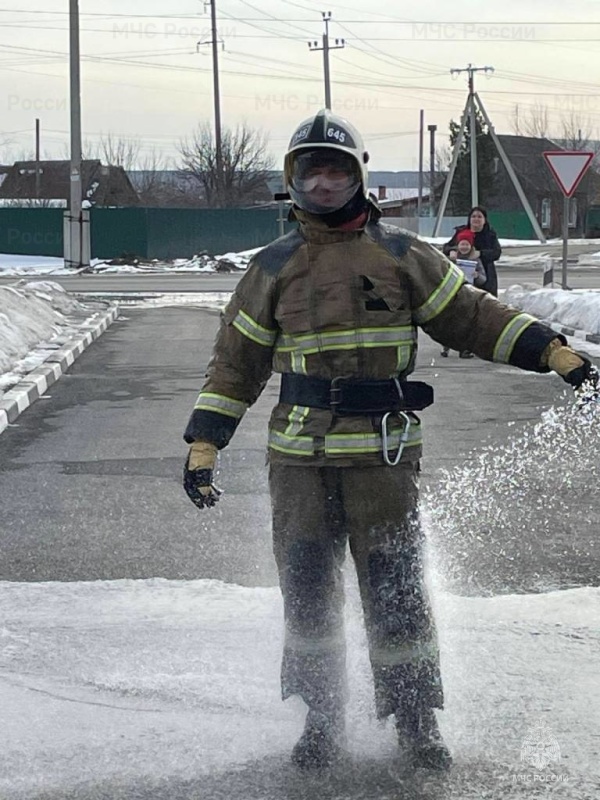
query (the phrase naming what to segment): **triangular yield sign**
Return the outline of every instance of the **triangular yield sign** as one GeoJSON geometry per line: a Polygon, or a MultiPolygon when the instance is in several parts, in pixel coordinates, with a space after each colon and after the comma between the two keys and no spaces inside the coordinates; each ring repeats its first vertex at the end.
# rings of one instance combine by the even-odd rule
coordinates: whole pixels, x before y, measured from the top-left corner
{"type": "Polygon", "coordinates": [[[559,185],[564,195],[571,197],[589,166],[595,153],[582,151],[545,151],[543,155],[556,181],[559,185]]]}

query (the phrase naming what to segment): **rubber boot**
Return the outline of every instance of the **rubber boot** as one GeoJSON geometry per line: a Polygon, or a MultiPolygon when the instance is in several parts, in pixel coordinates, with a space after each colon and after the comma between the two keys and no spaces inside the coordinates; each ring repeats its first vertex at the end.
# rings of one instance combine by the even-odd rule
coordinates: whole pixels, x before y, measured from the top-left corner
{"type": "Polygon", "coordinates": [[[343,753],[342,745],[344,737],[344,717],[342,712],[336,712],[329,715],[309,708],[306,719],[304,730],[300,738],[292,750],[291,759],[296,766],[302,769],[320,769],[330,767],[340,759],[343,753]]]}
{"type": "Polygon", "coordinates": [[[395,717],[395,724],[400,747],[407,757],[411,767],[417,767],[440,771],[449,769],[452,763],[452,758],[439,730],[434,709],[430,708],[416,708],[404,713],[396,712],[395,717]]]}
{"type": "Polygon", "coordinates": [[[445,347],[441,352],[440,356],[448,358],[447,357],[449,356],[449,348],[447,348],[445,347]]]}

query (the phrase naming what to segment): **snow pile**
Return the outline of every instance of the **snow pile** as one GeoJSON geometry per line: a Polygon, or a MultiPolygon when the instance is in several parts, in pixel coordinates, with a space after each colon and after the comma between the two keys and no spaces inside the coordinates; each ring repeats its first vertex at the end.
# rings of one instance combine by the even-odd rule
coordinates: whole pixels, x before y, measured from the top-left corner
{"type": "Polygon", "coordinates": [[[105,262],[101,259],[92,259],[90,268],[73,269],[65,267],[63,258],[47,256],[28,256],[4,254],[0,254],[0,277],[19,277],[37,275],[49,275],[70,276],[89,271],[94,272],[105,262]]]}
{"type": "Polygon", "coordinates": [[[600,267],[600,252],[594,252],[596,253],[581,254],[578,258],[578,266],[596,266],[600,267]]]}
{"type": "Polygon", "coordinates": [[[259,247],[250,250],[237,252],[229,252],[223,255],[211,256],[206,254],[196,255],[189,259],[178,259],[173,262],[175,268],[180,270],[184,269],[187,271],[227,271],[244,270],[248,265],[252,257],[263,248],[259,247]]]}
{"type": "Polygon", "coordinates": [[[134,274],[145,273],[178,273],[201,272],[205,273],[220,272],[233,272],[245,269],[253,253],[258,251],[243,253],[212,256],[207,253],[198,254],[189,259],[177,259],[165,261],[158,259],[151,260],[119,258],[93,264],[86,272],[107,274],[124,273],[134,274]]]}
{"type": "Polygon", "coordinates": [[[600,291],[580,290],[574,290],[570,291],[548,288],[532,290],[519,286],[511,286],[504,293],[503,298],[504,302],[531,314],[541,319],[593,334],[600,334],[600,291]]]}
{"type": "Polygon", "coordinates": [[[25,256],[0,254],[0,276],[5,277],[25,276],[39,274],[66,275],[74,275],[82,272],[104,274],[138,274],[142,273],[233,272],[246,269],[251,258],[263,248],[259,247],[247,251],[231,252],[219,255],[211,255],[205,252],[195,255],[191,258],[164,260],[157,259],[149,260],[130,257],[107,259],[93,259],[89,267],[78,270],[65,269],[63,258],[25,256]]]}
{"type": "Polygon", "coordinates": [[[51,273],[62,274],[73,274],[73,270],[64,270],[64,259],[45,256],[27,256],[4,254],[0,254],[0,277],[8,276],[51,273]]]}
{"type": "Polygon", "coordinates": [[[45,281],[28,282],[22,281],[14,285],[0,287],[0,395],[45,360],[52,351],[57,349],[75,335],[82,324],[97,312],[100,303],[82,303],[66,291],[59,284],[45,281]]]}

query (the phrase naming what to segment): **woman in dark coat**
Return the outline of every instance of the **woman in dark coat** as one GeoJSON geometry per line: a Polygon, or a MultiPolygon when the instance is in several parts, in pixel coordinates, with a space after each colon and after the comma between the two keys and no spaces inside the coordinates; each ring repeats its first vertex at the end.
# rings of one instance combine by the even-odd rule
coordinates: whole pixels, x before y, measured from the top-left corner
{"type": "Polygon", "coordinates": [[[469,212],[467,224],[456,228],[452,239],[443,246],[443,252],[452,259],[456,259],[456,238],[458,233],[469,227],[475,234],[474,244],[479,253],[487,278],[486,282],[481,288],[494,296],[498,296],[498,283],[496,270],[494,262],[500,258],[502,252],[496,232],[489,224],[486,210],[480,206],[476,206],[469,212]]]}
{"type": "MultiPolygon", "coordinates": [[[[457,227],[453,236],[443,247],[443,253],[453,260],[457,257],[456,243],[458,234],[463,230],[470,229],[475,234],[474,245],[478,252],[486,274],[486,283],[479,288],[497,297],[498,293],[498,282],[495,261],[499,259],[502,251],[495,231],[489,224],[486,210],[479,206],[474,206],[469,213],[467,224],[457,227]]],[[[460,358],[472,358],[473,354],[468,351],[464,351],[460,353],[460,358]]],[[[447,357],[450,351],[445,347],[441,355],[447,357]]]]}

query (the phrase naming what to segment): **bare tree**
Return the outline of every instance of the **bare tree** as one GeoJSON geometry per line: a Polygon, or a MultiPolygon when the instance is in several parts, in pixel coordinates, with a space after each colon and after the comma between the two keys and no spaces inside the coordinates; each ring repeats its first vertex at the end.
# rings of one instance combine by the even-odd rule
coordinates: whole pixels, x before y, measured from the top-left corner
{"type": "Polygon", "coordinates": [[[114,135],[110,133],[100,136],[99,145],[100,159],[108,165],[122,166],[126,171],[135,168],[140,155],[141,146],[141,142],[139,138],[127,138],[114,135]]]}
{"type": "Polygon", "coordinates": [[[561,116],[561,133],[560,140],[562,145],[567,149],[579,150],[591,149],[597,151],[597,143],[593,141],[592,124],[590,118],[584,119],[577,113],[572,112],[568,115],[561,116]]]}
{"type": "MultiPolygon", "coordinates": [[[[452,159],[452,148],[447,144],[443,144],[436,147],[435,154],[433,178],[433,186],[430,186],[430,195],[429,202],[434,204],[434,209],[440,200],[443,192],[444,186],[450,167],[452,159]]],[[[428,184],[430,183],[431,170],[427,178],[428,184]]]]}
{"type": "Polygon", "coordinates": [[[162,154],[153,149],[149,153],[139,158],[136,170],[130,171],[130,178],[138,194],[141,206],[148,207],[175,207],[187,205],[181,199],[181,189],[178,168],[170,163],[162,154]]]}
{"type": "Polygon", "coordinates": [[[584,149],[589,148],[597,150],[596,142],[593,138],[592,121],[572,111],[567,115],[562,115],[559,122],[551,123],[549,110],[547,106],[537,101],[525,114],[522,114],[518,104],[513,109],[513,129],[516,135],[542,137],[552,139],[566,149],[584,149]]]}
{"type": "MultiPolygon", "coordinates": [[[[0,140],[0,163],[8,165],[18,161],[31,161],[35,159],[35,152],[33,148],[22,147],[17,150],[14,147],[14,141],[10,139],[5,138],[0,140]]],[[[48,157],[45,153],[44,158],[48,157]]]]}
{"type": "MultiPolygon", "coordinates": [[[[84,160],[97,159],[107,165],[123,167],[126,171],[136,168],[140,156],[141,142],[137,137],[130,138],[118,136],[110,132],[101,135],[98,141],[83,140],[82,149],[82,156],[84,160]]],[[[68,146],[65,146],[66,158],[69,158],[68,146]]]]}
{"type": "Polygon", "coordinates": [[[543,138],[547,137],[550,131],[549,114],[548,107],[537,100],[524,114],[518,104],[515,105],[513,112],[513,130],[516,135],[543,138]]]}
{"type": "Polygon", "coordinates": [[[67,204],[66,200],[54,199],[19,198],[21,199],[2,199],[0,202],[1,207],[28,208],[65,208],[67,204]]]}
{"type": "Polygon", "coordinates": [[[204,205],[211,207],[238,207],[262,200],[271,199],[266,187],[267,172],[273,168],[273,160],[267,150],[267,137],[263,132],[251,128],[244,123],[233,129],[226,129],[222,135],[221,151],[222,155],[222,175],[218,172],[216,148],[211,128],[208,123],[202,123],[190,138],[184,139],[178,144],[181,157],[181,169],[192,176],[202,190],[204,205]]]}

